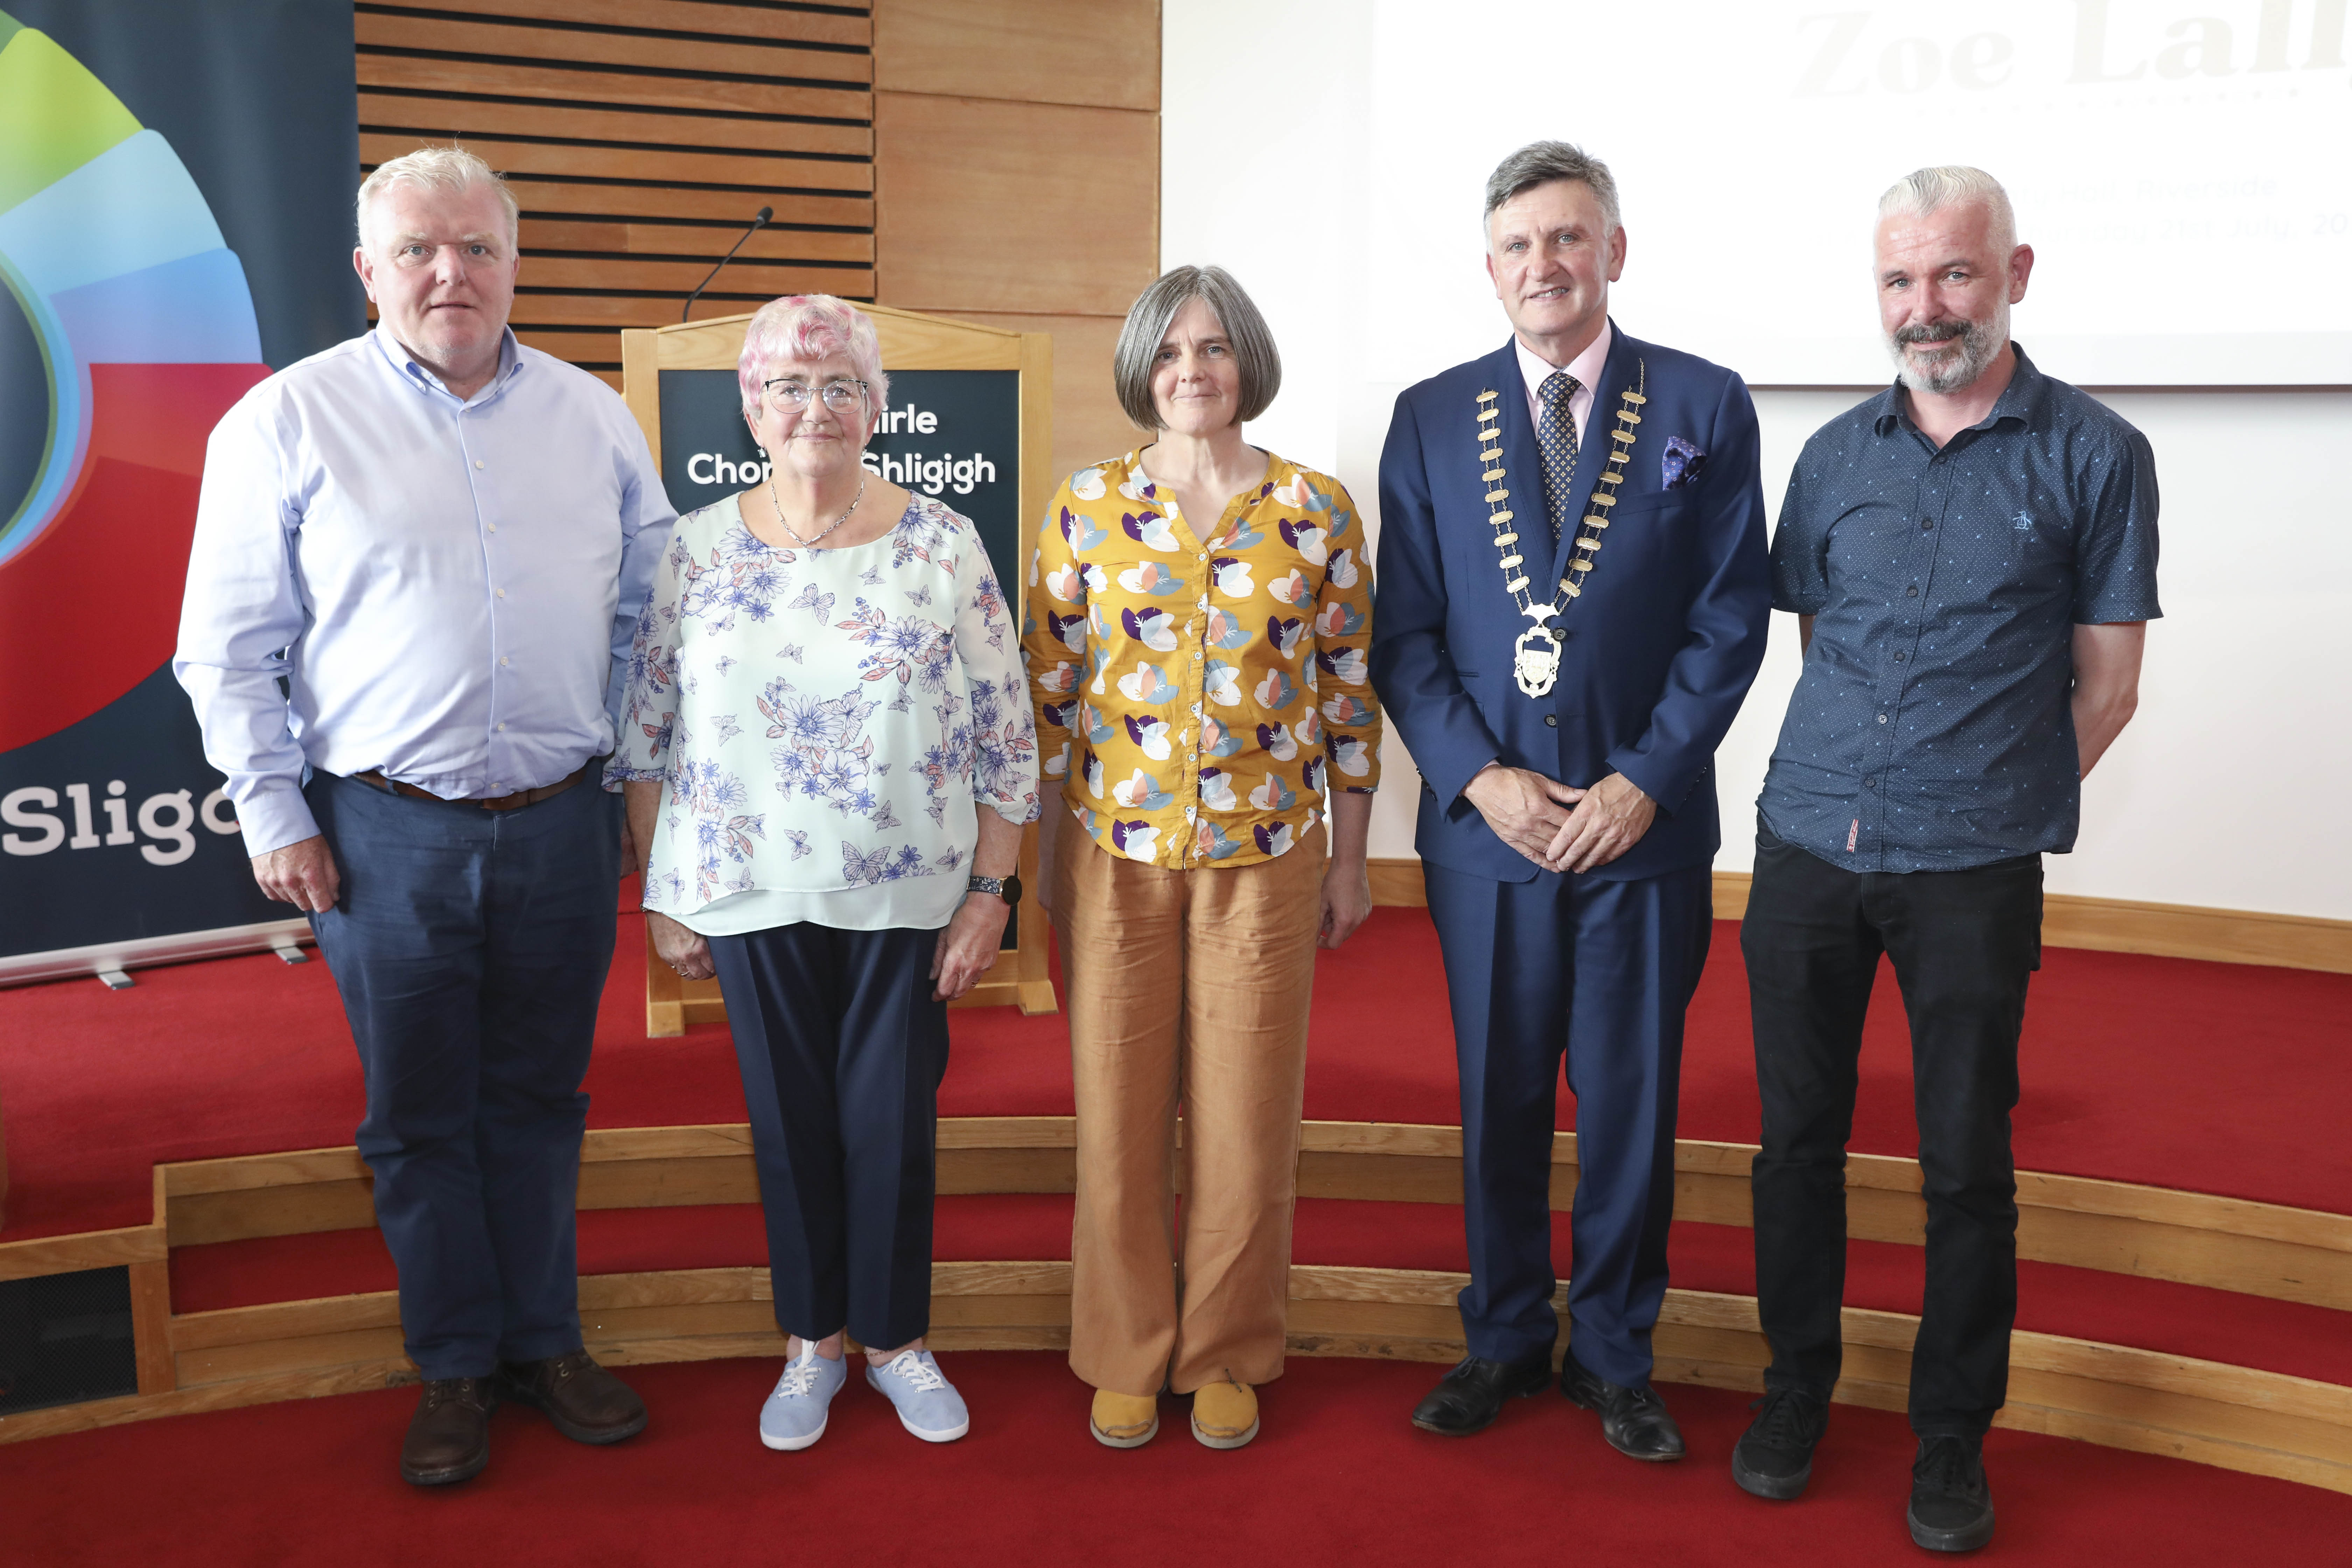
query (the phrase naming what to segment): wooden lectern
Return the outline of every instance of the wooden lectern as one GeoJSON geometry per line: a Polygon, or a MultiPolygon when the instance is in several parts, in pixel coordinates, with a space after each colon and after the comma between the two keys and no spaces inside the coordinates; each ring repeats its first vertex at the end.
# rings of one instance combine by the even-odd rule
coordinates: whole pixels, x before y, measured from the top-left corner
{"type": "MultiPolygon", "coordinates": [[[[893,379],[892,405],[914,416],[887,444],[878,436],[871,449],[942,437],[898,389],[919,382],[956,394],[955,377],[925,376],[922,373],[996,373],[968,380],[967,395],[1017,435],[1017,474],[1010,476],[1011,515],[989,521],[971,507],[1000,582],[1009,589],[1016,627],[1023,623],[1032,531],[1054,491],[1055,477],[1050,471],[1052,339],[1049,334],[1014,332],[878,306],[864,305],[877,328],[884,366],[893,379]]],[[[716,498],[708,488],[743,489],[723,453],[685,451],[686,446],[738,438],[746,456],[752,450],[738,414],[730,430],[717,405],[734,395],[709,373],[724,371],[732,382],[750,315],[740,315],[622,332],[625,401],[643,429],[673,500],[682,513],[716,498]],[[672,430],[674,451],[664,452],[664,407],[677,424],[690,402],[698,420],[693,433],[672,430]]],[[[1031,1014],[1054,1012],[1058,1005],[1047,972],[1046,921],[1032,897],[1014,911],[1014,943],[1003,951],[996,965],[958,1005],[1015,1005],[1031,1014]]],[[[723,1021],[726,1010],[716,981],[687,982],[655,956],[648,939],[646,956],[647,1032],[656,1037],[680,1035],[689,1024],[723,1021]]],[[[1038,838],[1033,824],[1022,846],[1019,874],[1032,890],[1037,884],[1038,838]]],[[[902,460],[919,466],[927,455],[908,448],[902,460]]],[[[955,489],[941,498],[964,511],[955,489]]],[[[940,493],[932,483],[909,487],[940,493]]]]}

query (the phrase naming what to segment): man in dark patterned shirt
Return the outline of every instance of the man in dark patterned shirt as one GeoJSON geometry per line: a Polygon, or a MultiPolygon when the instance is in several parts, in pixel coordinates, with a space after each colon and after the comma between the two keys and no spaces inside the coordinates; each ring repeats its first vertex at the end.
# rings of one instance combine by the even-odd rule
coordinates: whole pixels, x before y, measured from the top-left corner
{"type": "Polygon", "coordinates": [[[1897,384],[1816,432],[1793,472],[1772,550],[1775,608],[1797,613],[1805,661],[1760,797],[1755,875],[1743,929],[1764,1124],[1753,1175],[1759,1317],[1774,1353],[1760,1414],[1734,1453],[1734,1478],[1752,1494],[1787,1500],[1802,1491],[1840,1369],[1844,1247],[1843,1169],[1864,1019],[1881,953],[1892,959],[1910,1021],[1927,1216],[1927,1298],[1912,1359],[1909,1417],[1919,1440],[1907,1523],[1923,1548],[1966,1551],[1990,1540],[1994,1518],[1980,1460],[1980,1439],[2004,1399],[2015,1294],[2015,1186],[2008,1116],[2018,1097],[2018,1044],[2030,973],[2039,965],[2042,854],[2074,847],[2084,776],[2132,715],[2147,621],[2156,617],[2157,491],[2149,443],[2083,392],[2042,374],[2009,338],[2010,306],[2023,298],[2032,262],[1999,183],[1973,168],[1930,168],[1906,177],[1880,201],[1875,284],[1897,384]]]}

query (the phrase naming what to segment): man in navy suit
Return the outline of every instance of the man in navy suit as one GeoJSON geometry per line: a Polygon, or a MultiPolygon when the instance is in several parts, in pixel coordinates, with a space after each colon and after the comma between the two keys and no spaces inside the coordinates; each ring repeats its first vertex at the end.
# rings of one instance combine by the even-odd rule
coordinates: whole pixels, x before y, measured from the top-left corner
{"type": "Polygon", "coordinates": [[[1577,1101],[1578,1163],[1564,1394],[1601,1415],[1604,1436],[1620,1451],[1648,1461],[1681,1458],[1684,1439],[1651,1386],[1651,1334],[1665,1289],[1682,1028],[1711,936],[1711,863],[1719,840],[1712,757],[1754,678],[1765,646],[1770,598],[1756,418],[1744,384],[1727,369],[1615,331],[1606,304],[1627,249],[1610,171],[1571,145],[1545,141],[1506,158],[1486,184],[1487,270],[1515,333],[1502,349],[1412,386],[1399,397],[1383,456],[1372,680],[1423,777],[1416,842],[1445,963],[1458,1052],[1470,1282],[1459,1298],[1470,1352],[1412,1413],[1423,1429],[1466,1436],[1548,1382],[1557,1336],[1549,1202],[1561,1058],[1577,1101]]]}

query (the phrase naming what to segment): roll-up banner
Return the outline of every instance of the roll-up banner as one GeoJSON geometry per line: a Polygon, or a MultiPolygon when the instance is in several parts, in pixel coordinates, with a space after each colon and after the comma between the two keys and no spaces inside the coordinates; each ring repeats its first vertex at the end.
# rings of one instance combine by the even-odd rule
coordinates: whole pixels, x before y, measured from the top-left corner
{"type": "Polygon", "coordinates": [[[169,671],[207,437],[223,412],[270,372],[365,330],[364,299],[350,262],[358,154],[352,7],[298,0],[0,0],[0,655],[7,673],[0,707],[0,984],[275,946],[308,937],[303,922],[257,892],[220,775],[205,762],[193,712],[169,671]]]}

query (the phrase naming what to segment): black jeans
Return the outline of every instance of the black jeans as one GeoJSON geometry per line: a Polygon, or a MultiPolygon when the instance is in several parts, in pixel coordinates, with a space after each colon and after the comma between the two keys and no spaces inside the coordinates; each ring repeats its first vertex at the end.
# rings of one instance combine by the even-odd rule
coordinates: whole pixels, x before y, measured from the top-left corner
{"type": "Polygon", "coordinates": [[[2006,1398],[2009,1340],[2016,1308],[2016,1210],[2010,1114],[2019,1097],[2018,1046],[2030,974],[2039,967],[2042,875],[2038,854],[1958,871],[1899,874],[1849,872],[1780,840],[1759,825],[1756,868],[1740,939],[1749,983],[1764,1133],[1752,1173],[1759,1317],[1774,1355],[1765,1384],[1827,1398],[1840,1373],[1845,1248],[1844,1149],[1851,1133],[1863,1025],[1881,952],[1891,958],[1909,1019],[1927,1222],[1926,1301],[1913,1352],[1909,1412],[1915,1433],[1981,1436],[2006,1398]]]}

